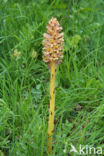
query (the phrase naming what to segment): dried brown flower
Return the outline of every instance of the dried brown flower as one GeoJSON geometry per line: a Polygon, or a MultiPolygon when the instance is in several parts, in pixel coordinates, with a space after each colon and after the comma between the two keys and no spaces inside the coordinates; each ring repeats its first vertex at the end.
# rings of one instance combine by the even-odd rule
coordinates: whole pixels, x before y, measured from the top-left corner
{"type": "Polygon", "coordinates": [[[44,33],[43,48],[43,54],[44,54],[43,58],[44,62],[46,62],[51,63],[49,62],[54,61],[56,62],[61,59],[63,58],[63,54],[64,38],[64,33],[62,32],[60,34],[61,29],[62,31],[62,26],[61,28],[60,25],[56,18],[52,17],[48,24],[47,28],[47,32],[49,33],[44,33]]]}

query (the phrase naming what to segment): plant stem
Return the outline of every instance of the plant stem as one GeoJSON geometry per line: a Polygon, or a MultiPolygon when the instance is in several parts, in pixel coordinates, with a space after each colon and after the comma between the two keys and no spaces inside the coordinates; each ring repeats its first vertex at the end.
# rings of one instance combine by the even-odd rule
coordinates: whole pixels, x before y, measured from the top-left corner
{"type": "Polygon", "coordinates": [[[55,72],[56,68],[56,62],[52,61],[50,64],[50,70],[51,74],[50,79],[50,104],[49,115],[48,130],[48,153],[51,154],[52,152],[52,138],[54,127],[54,114],[55,100],[55,76],[56,70],[55,72]]]}

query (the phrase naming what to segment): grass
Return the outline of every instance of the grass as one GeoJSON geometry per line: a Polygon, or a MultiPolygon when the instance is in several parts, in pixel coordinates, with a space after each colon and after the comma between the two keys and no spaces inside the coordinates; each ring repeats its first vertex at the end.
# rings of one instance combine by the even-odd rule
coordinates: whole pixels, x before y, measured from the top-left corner
{"type": "Polygon", "coordinates": [[[46,32],[46,26],[49,19],[53,16],[56,16],[62,26],[65,33],[65,49],[63,62],[59,66],[57,69],[56,82],[56,103],[55,122],[53,150],[53,156],[78,156],[74,153],[70,153],[70,144],[73,144],[78,150],[80,144],[85,145],[91,145],[95,147],[102,147],[104,152],[104,126],[103,122],[104,116],[104,44],[104,0],[98,0],[87,1],[79,0],[70,0],[72,1],[65,0],[63,1],[59,0],[55,1],[41,0],[36,1],[30,0],[31,1],[24,0],[20,1],[14,0],[1,0],[0,5],[0,156],[43,156],[47,156],[47,124],[49,97],[49,80],[50,74],[47,66],[42,59],[42,47],[43,33],[46,32]],[[15,48],[22,54],[16,58],[13,55],[15,48]]]}

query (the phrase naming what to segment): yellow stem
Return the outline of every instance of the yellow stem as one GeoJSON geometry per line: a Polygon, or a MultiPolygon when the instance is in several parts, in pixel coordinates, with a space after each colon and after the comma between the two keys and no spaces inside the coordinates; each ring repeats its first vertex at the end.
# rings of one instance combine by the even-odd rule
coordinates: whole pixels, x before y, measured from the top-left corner
{"type": "Polygon", "coordinates": [[[52,152],[52,138],[54,127],[54,114],[55,100],[55,74],[56,70],[55,72],[56,68],[56,64],[54,61],[50,63],[50,70],[51,74],[50,79],[50,104],[49,115],[48,130],[48,153],[51,154],[52,152]]]}

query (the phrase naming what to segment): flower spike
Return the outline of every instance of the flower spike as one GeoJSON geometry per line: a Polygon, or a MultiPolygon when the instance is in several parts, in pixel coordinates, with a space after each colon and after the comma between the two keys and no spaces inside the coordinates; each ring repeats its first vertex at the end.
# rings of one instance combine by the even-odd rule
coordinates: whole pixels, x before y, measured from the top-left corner
{"type": "Polygon", "coordinates": [[[63,31],[61,34],[60,31],[62,30],[62,26],[61,28],[60,25],[56,18],[52,17],[52,18],[49,22],[47,28],[47,32],[49,33],[44,33],[43,48],[43,54],[44,54],[43,58],[44,62],[48,62],[49,63],[53,61],[57,62],[58,60],[63,58],[63,47],[64,39],[64,35],[63,31]]]}
{"type": "Polygon", "coordinates": [[[62,62],[63,54],[64,38],[64,33],[59,31],[63,30],[56,18],[52,17],[48,24],[47,28],[47,32],[49,33],[44,33],[43,48],[43,58],[44,62],[47,62],[50,70],[50,103],[49,114],[48,131],[48,153],[51,154],[52,154],[52,139],[54,127],[54,115],[55,99],[55,83],[56,67],[57,65],[62,62]]]}

